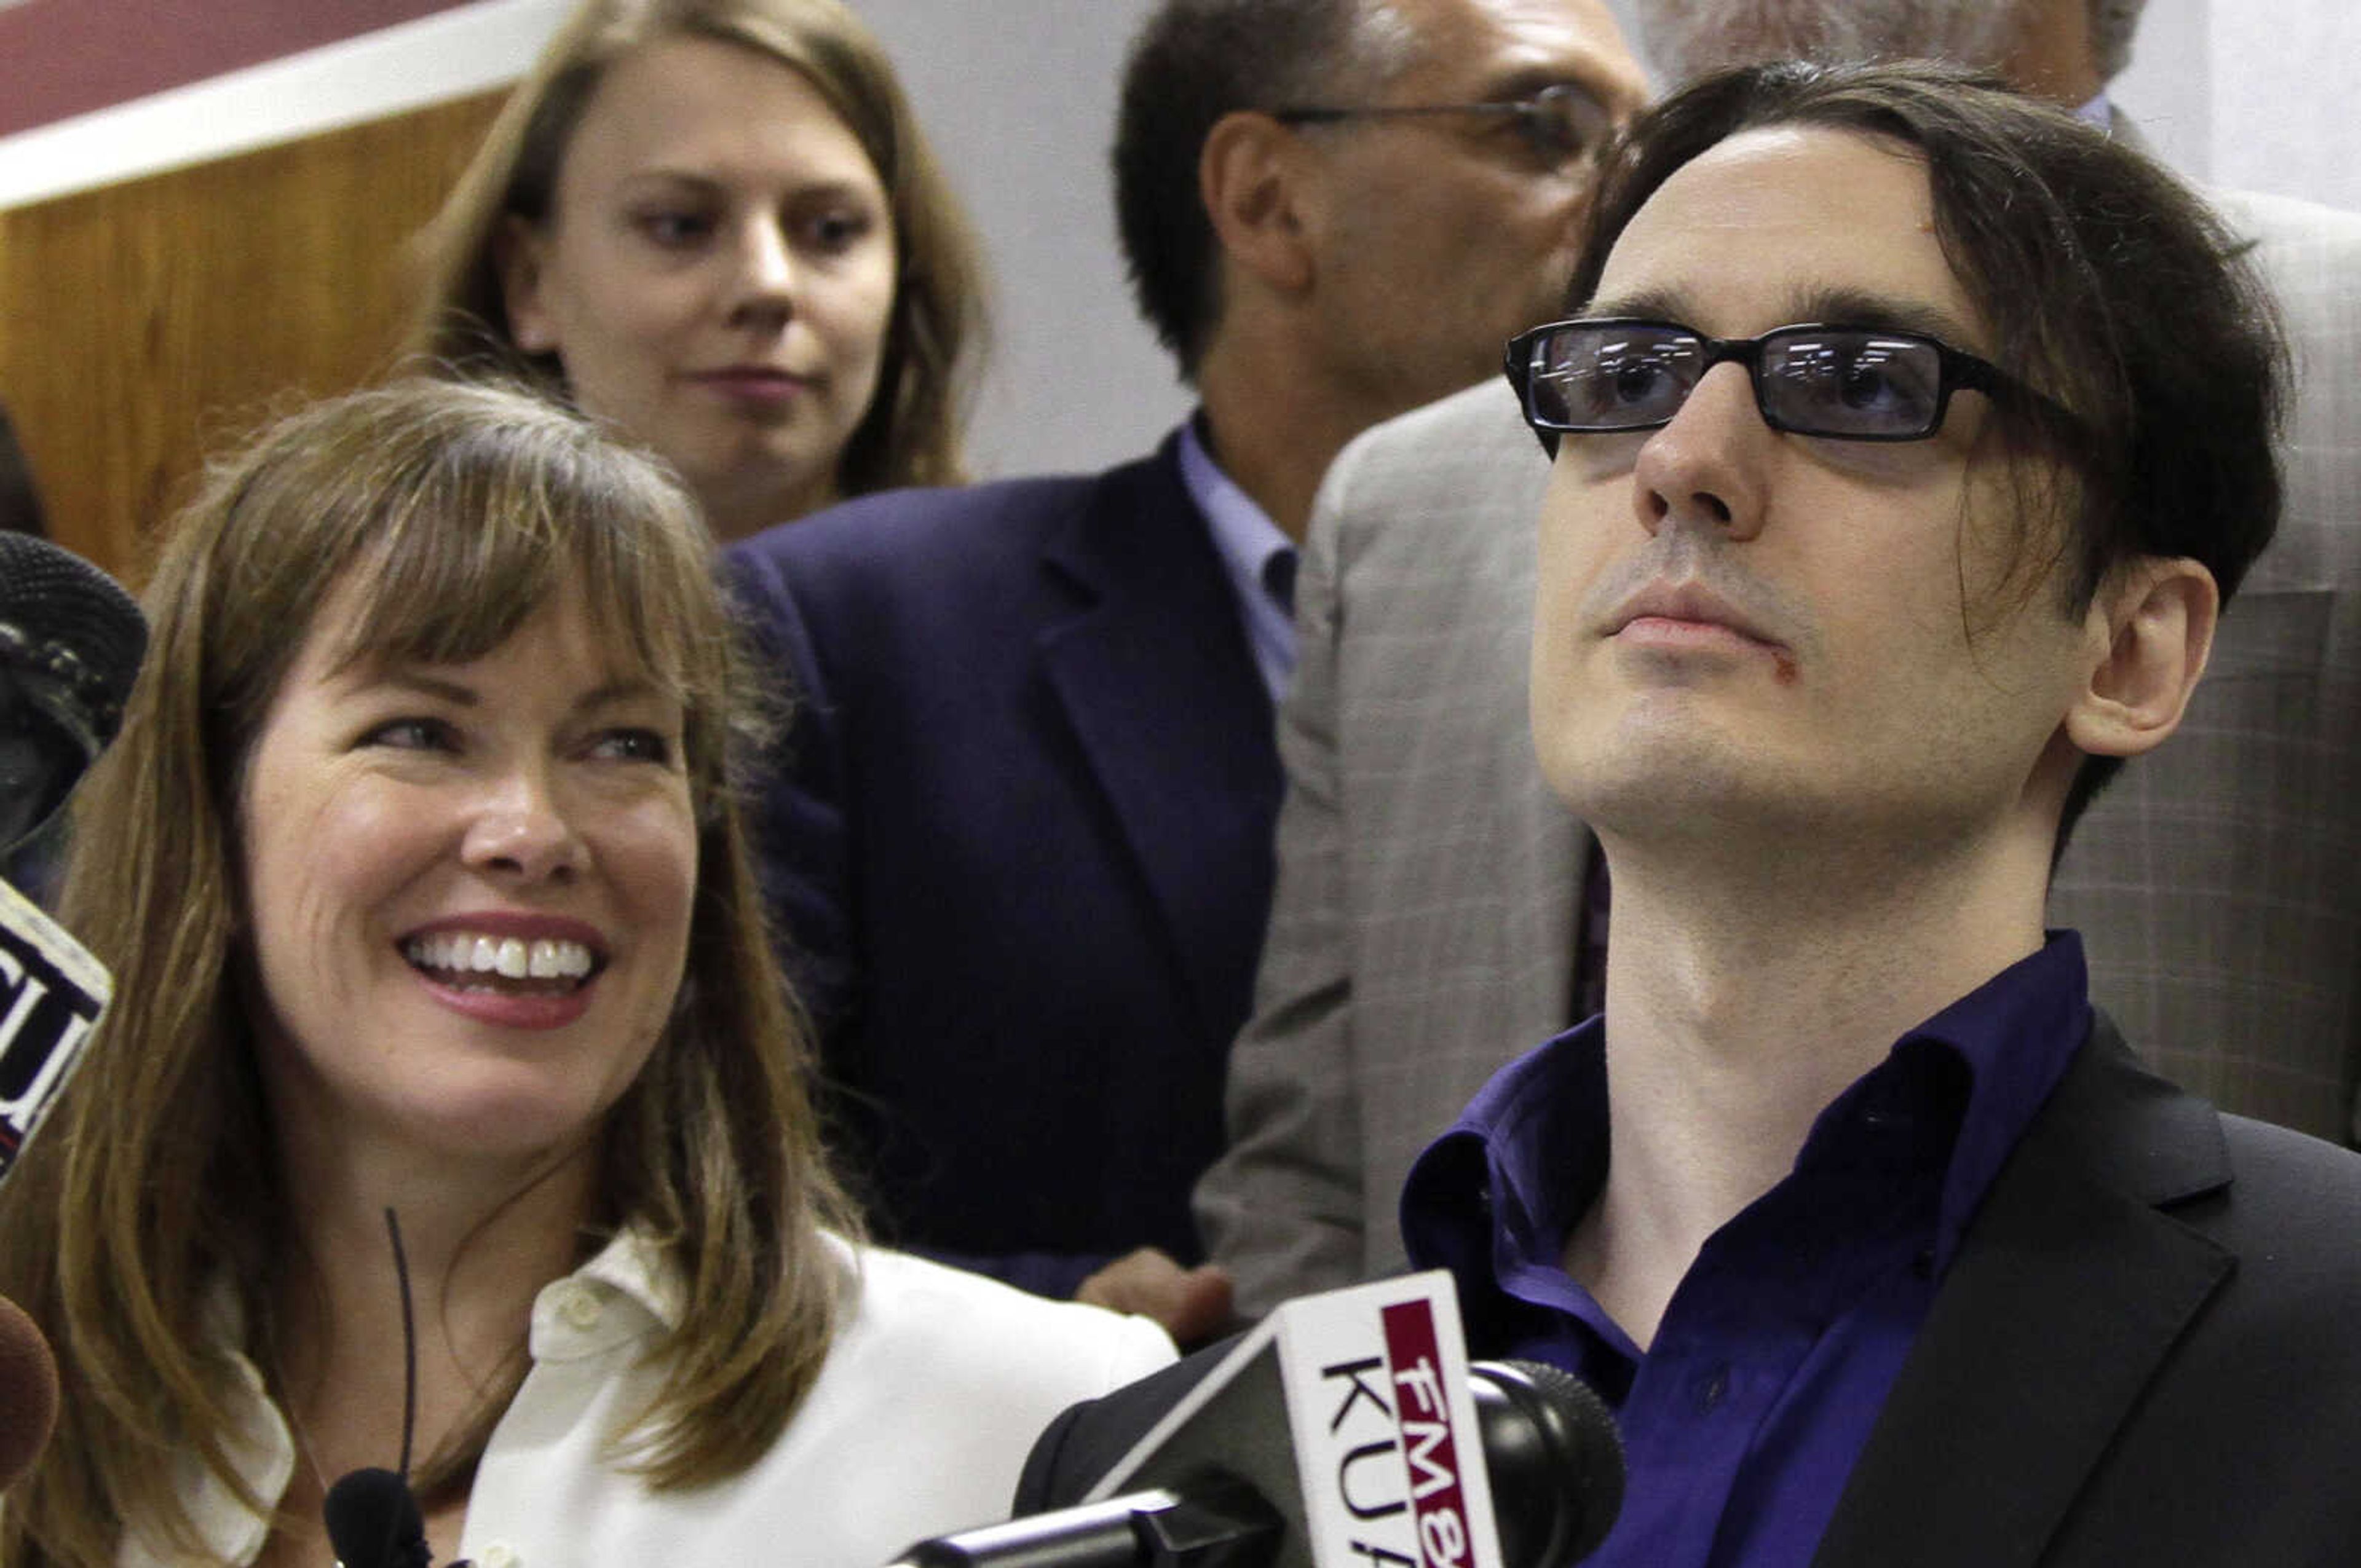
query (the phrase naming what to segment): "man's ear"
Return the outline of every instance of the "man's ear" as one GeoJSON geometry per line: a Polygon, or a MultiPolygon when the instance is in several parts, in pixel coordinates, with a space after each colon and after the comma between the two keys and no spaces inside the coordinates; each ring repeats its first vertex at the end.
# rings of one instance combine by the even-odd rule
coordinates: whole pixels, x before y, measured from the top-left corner
{"type": "Polygon", "coordinates": [[[1201,199],[1219,244],[1234,264],[1274,290],[1293,294],[1310,287],[1314,272],[1300,205],[1305,171],[1301,142],[1289,128],[1265,113],[1238,110],[1224,116],[1210,129],[1201,152],[1199,172],[1201,199]]]}
{"type": "Polygon", "coordinates": [[[2089,679],[2065,718],[2067,737],[2084,753],[2127,758],[2147,752],[2176,729],[2209,656],[2219,616],[2220,595],[2210,569],[2190,558],[2145,557],[2109,576],[2087,613],[2086,629],[2092,659],[2089,679]]]}
{"type": "Polygon", "coordinates": [[[528,354],[547,354],[558,349],[558,335],[542,298],[546,241],[540,228],[520,215],[511,214],[501,216],[492,240],[494,264],[499,275],[511,335],[519,348],[528,354]]]}

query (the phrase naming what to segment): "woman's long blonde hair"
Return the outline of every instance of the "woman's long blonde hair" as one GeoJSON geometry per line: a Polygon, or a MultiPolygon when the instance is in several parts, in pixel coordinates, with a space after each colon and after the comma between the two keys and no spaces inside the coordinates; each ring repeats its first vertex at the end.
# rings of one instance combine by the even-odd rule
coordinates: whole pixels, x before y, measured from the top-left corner
{"type": "Polygon", "coordinates": [[[758,51],[811,81],[862,146],[886,192],[900,265],[874,399],[838,463],[837,492],[847,498],[880,488],[962,483],[961,428],[984,334],[983,269],[973,235],[933,156],[883,46],[840,0],[584,0],[509,99],[422,243],[426,280],[407,348],[462,375],[488,366],[509,377],[529,376],[561,390],[565,382],[555,355],[529,356],[518,348],[508,314],[497,252],[502,224],[513,215],[539,226],[549,220],[560,167],[582,115],[606,70],[621,57],[666,38],[704,38],[758,51]]]}
{"type": "MultiPolygon", "coordinates": [[[[684,754],[697,819],[697,883],[685,972],[667,1032],[605,1124],[593,1224],[651,1235],[681,1276],[686,1316],[667,1346],[663,1389],[618,1456],[660,1488],[694,1486],[741,1471],[771,1445],[819,1372],[846,1282],[822,1230],[855,1231],[824,1160],[806,1082],[807,1037],[775,969],[743,835],[733,773],[748,691],[693,501],[654,463],[604,438],[586,420],[522,392],[421,379],[321,404],[276,424],[214,472],[166,543],[144,600],[153,637],[117,740],[82,786],[60,917],[114,973],[115,997],[49,1125],[0,1194],[0,1288],[31,1311],[58,1350],[67,1385],[60,1426],[39,1466],[10,1497],[0,1525],[0,1563],[110,1563],[127,1524],[174,1551],[201,1556],[175,1478],[191,1455],[243,1494],[229,1452],[242,1393],[230,1354],[267,1343],[273,1275],[292,1245],[255,1056],[238,814],[242,773],[267,711],[326,594],[349,580],[368,590],[354,648],[361,657],[462,663],[496,650],[550,596],[577,583],[616,650],[684,700],[684,754]],[[223,1293],[247,1324],[248,1343],[220,1343],[223,1293]]],[[[464,1478],[497,1410],[440,1467],[464,1478]]]]}

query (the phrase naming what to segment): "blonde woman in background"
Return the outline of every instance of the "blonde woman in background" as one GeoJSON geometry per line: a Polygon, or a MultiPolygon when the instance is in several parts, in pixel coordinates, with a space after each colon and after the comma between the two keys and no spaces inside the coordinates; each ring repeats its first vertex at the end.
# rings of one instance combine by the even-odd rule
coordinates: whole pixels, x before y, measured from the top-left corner
{"type": "Polygon", "coordinates": [[[0,1193],[0,1288],[31,1311],[60,1353],[67,1386],[60,1430],[0,1517],[0,1563],[324,1564],[322,1498],[331,1477],[395,1460],[403,1431],[403,1299],[383,1214],[399,1212],[417,1342],[417,1486],[438,1557],[571,1568],[877,1563],[914,1539],[1001,1516],[1031,1435],[1060,1409],[1170,1359],[1160,1330],[865,1246],[826,1165],[804,1083],[806,1044],[765,940],[731,781],[745,692],[694,504],[656,465],[538,397],[423,380],[324,404],[278,425],[216,473],[168,542],[144,601],[154,635],[119,738],[82,786],[62,917],[115,975],[115,999],[50,1125],[0,1193]]]}
{"type": "Polygon", "coordinates": [[[960,425],[982,323],[980,264],[972,240],[881,45],[839,0],[588,0],[564,24],[511,97],[425,238],[430,280],[410,346],[445,367],[529,372],[681,472],[724,543],[871,489],[962,482],[960,425]]]}

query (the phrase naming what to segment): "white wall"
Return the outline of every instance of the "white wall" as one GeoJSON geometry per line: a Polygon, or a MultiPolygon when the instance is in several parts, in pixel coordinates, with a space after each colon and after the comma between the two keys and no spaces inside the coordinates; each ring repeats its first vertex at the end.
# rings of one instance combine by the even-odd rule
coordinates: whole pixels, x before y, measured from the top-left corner
{"type": "Polygon", "coordinates": [[[2361,212],[2361,100],[2355,95],[2355,78],[2361,71],[2361,8],[2351,0],[2155,0],[2159,8],[2207,12],[2212,75],[2210,175],[2217,184],[2303,197],[2361,212]]]}
{"type": "Polygon", "coordinates": [[[2136,42],[2132,64],[2111,86],[2111,96],[2119,109],[2137,125],[2158,156],[2195,181],[2210,181],[2213,166],[2214,83],[2209,22],[2210,0],[2149,0],[2136,42]]]}
{"type": "Polygon", "coordinates": [[[863,16],[894,53],[928,134],[984,236],[995,281],[995,347],[970,441],[972,459],[984,476],[1102,466],[1146,452],[1191,405],[1171,362],[1134,311],[1119,260],[1107,160],[1123,52],[1152,0],[854,0],[863,16]]]}
{"type": "MultiPolygon", "coordinates": [[[[2354,90],[2361,67],[2361,4],[2354,0],[2148,0],[2131,65],[2111,89],[2117,104],[2135,118],[2159,156],[2193,179],[2235,188],[2262,190],[2361,211],[2361,99],[2354,90]]],[[[1608,0],[1628,28],[1636,0],[1608,0]]]]}

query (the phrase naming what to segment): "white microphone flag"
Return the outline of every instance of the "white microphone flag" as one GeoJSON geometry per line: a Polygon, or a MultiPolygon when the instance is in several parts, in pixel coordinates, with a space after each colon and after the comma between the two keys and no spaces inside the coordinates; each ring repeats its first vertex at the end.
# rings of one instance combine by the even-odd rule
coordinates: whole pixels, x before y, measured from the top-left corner
{"type": "Polygon", "coordinates": [[[1277,1308],[1143,1438],[1090,1494],[1089,1502],[1173,1483],[1211,1466],[1263,1476],[1292,1473],[1299,1494],[1270,1497],[1290,1526],[1285,1562],[1331,1568],[1501,1568],[1487,1464],[1477,1419],[1455,1288],[1449,1274],[1437,1270],[1297,1299],[1277,1308]],[[1246,1456],[1238,1449],[1260,1442],[1272,1446],[1268,1455],[1246,1456]]]}

